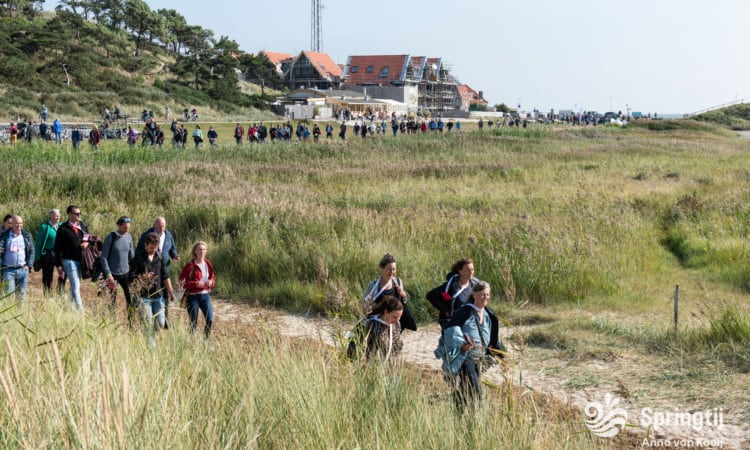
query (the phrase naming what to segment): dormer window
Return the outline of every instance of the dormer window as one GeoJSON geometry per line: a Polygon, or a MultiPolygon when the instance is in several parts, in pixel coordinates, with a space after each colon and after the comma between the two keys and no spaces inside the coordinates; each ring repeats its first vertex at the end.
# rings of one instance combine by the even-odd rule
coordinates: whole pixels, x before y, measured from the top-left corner
{"type": "Polygon", "coordinates": [[[380,78],[387,78],[389,71],[389,66],[384,66],[386,67],[383,67],[380,73],[380,78]]]}
{"type": "Polygon", "coordinates": [[[366,71],[368,73],[372,73],[374,70],[374,66],[370,65],[371,66],[367,66],[366,71]]]}
{"type": "Polygon", "coordinates": [[[352,66],[350,70],[350,73],[357,73],[359,68],[358,66],[352,66]]]}

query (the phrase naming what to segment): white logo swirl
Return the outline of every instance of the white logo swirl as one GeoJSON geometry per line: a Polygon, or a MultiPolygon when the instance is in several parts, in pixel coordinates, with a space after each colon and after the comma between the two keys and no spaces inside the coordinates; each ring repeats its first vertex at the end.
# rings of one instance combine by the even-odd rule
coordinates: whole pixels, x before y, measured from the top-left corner
{"type": "Polygon", "coordinates": [[[609,438],[616,436],[626,424],[627,420],[627,410],[616,406],[620,404],[620,399],[612,396],[609,392],[605,396],[604,406],[598,402],[591,402],[586,405],[584,409],[584,413],[588,418],[585,422],[590,431],[595,435],[600,437],[609,438]]]}

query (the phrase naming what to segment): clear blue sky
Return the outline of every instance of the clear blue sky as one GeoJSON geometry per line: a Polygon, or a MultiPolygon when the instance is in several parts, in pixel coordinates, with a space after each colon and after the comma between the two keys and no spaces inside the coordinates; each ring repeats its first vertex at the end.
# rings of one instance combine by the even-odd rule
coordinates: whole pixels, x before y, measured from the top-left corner
{"type": "MultiPolygon", "coordinates": [[[[424,1],[382,0],[374,2],[323,0],[323,49],[342,65],[350,54],[407,54],[444,58],[460,81],[483,93],[490,103],[521,104],[523,110],[572,109],[576,107],[600,111],[624,110],[664,113],[686,113],[738,99],[750,100],[750,62],[748,57],[750,0],[647,0],[580,2],[553,0],[502,1],[496,0],[440,0],[424,1]]],[[[235,0],[214,0],[206,2],[175,2],[171,0],[146,0],[152,9],[173,8],[181,12],[189,23],[213,30],[217,37],[225,35],[238,42],[242,50],[253,53],[263,49],[294,54],[310,47],[311,0],[276,0],[269,2],[250,2],[235,0]]],[[[47,0],[48,7],[57,1],[47,0]]]]}

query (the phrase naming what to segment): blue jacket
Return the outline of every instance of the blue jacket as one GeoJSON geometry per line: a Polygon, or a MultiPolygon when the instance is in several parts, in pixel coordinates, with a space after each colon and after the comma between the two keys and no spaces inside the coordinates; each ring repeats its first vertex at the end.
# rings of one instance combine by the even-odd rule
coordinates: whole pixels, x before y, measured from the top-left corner
{"type": "Polygon", "coordinates": [[[63,129],[63,128],[59,119],[55,119],[52,126],[52,131],[55,133],[62,133],[63,129]]]}
{"type": "MultiPolygon", "coordinates": [[[[173,236],[169,230],[165,229],[165,239],[162,251],[162,255],[169,255],[164,257],[165,264],[168,268],[172,259],[176,258],[178,254],[173,236]]],[[[140,236],[136,249],[136,253],[141,253],[145,252],[145,248],[144,241],[146,236],[150,233],[155,233],[154,227],[151,227],[140,236]]]]}
{"type": "MultiPolygon", "coordinates": [[[[35,255],[35,247],[30,234],[25,230],[20,230],[24,241],[25,249],[25,255],[26,267],[32,268],[33,266],[35,255]]],[[[11,237],[12,230],[10,229],[0,234],[0,263],[5,254],[8,241],[11,237]]]]}
{"type": "Polygon", "coordinates": [[[466,360],[471,357],[482,357],[489,354],[488,349],[499,350],[501,359],[506,350],[505,346],[501,343],[498,337],[499,323],[495,312],[485,306],[483,323],[479,324],[478,314],[473,304],[465,304],[454,312],[448,325],[444,330],[439,340],[438,347],[434,353],[436,358],[443,360],[443,370],[456,375],[466,360]],[[477,349],[467,352],[461,351],[461,346],[467,343],[465,336],[469,336],[477,349]],[[482,344],[485,348],[481,349],[482,344]]]}

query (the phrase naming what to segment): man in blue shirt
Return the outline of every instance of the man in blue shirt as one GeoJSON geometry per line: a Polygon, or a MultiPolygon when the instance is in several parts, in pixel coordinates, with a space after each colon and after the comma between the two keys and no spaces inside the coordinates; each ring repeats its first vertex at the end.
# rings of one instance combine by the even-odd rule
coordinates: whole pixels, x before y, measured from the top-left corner
{"type": "Polygon", "coordinates": [[[14,292],[17,296],[19,304],[24,300],[28,284],[28,275],[33,264],[35,253],[34,245],[30,234],[23,229],[23,221],[22,217],[18,215],[14,215],[11,220],[11,228],[7,230],[0,235],[0,257],[2,260],[2,272],[3,280],[6,284],[6,293],[14,292]]]}

